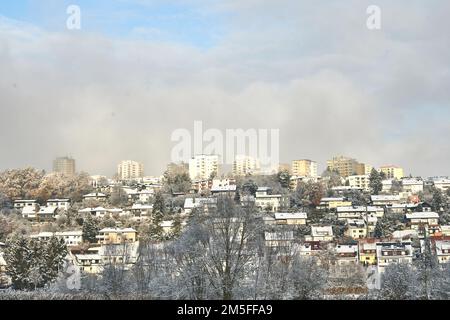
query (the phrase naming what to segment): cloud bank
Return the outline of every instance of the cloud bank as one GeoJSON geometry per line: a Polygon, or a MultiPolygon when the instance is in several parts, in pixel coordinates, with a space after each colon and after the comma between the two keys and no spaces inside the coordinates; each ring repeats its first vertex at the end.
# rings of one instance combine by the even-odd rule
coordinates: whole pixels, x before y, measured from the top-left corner
{"type": "MultiPolygon", "coordinates": [[[[147,174],[160,174],[170,160],[170,151],[175,144],[170,141],[171,132],[178,128],[193,129],[193,120],[203,120],[204,127],[221,129],[280,128],[281,162],[299,158],[309,158],[319,161],[323,170],[326,159],[336,154],[345,154],[376,166],[391,163],[403,166],[407,173],[429,176],[449,174],[450,145],[447,140],[450,135],[450,77],[448,59],[450,55],[450,21],[445,13],[450,11],[449,1],[377,1],[382,10],[382,30],[370,31],[366,27],[368,1],[276,1],[230,0],[217,5],[206,1],[174,1],[173,5],[181,4],[203,16],[220,16],[220,29],[226,30],[207,48],[166,36],[169,31],[143,25],[131,28],[128,36],[114,37],[100,32],[52,30],[0,16],[0,169],[31,165],[49,170],[54,157],[68,154],[76,158],[78,169],[95,174],[112,175],[119,160],[132,159],[144,162],[147,174]]],[[[144,6],[155,2],[139,1],[144,6]]]]}

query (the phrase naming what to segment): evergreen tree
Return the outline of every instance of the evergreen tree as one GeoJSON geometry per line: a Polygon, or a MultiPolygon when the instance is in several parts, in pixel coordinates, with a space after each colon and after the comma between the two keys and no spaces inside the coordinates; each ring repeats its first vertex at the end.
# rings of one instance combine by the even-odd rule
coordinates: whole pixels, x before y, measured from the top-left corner
{"type": "Polygon", "coordinates": [[[378,219],[374,230],[374,237],[377,238],[383,238],[385,235],[384,228],[383,230],[383,225],[381,219],[378,219]]]}
{"type": "Polygon", "coordinates": [[[98,231],[99,231],[97,224],[94,219],[90,216],[89,216],[83,220],[82,236],[84,242],[95,243],[97,242],[96,236],[98,235],[98,231]]]}
{"type": "Polygon", "coordinates": [[[30,288],[30,283],[29,279],[31,266],[33,262],[32,256],[32,252],[29,247],[28,242],[25,238],[22,237],[12,240],[6,248],[4,257],[6,262],[6,271],[7,275],[11,278],[12,284],[14,289],[19,290],[26,290],[30,288]]]}
{"type": "Polygon", "coordinates": [[[182,229],[182,220],[180,215],[178,214],[174,216],[173,228],[172,232],[174,237],[177,238],[181,235],[182,229]]]}
{"type": "Polygon", "coordinates": [[[442,211],[441,210],[441,208],[445,208],[447,204],[447,197],[438,189],[434,187],[433,187],[431,191],[432,195],[431,206],[433,211],[438,212],[442,211]]]}
{"type": "Polygon", "coordinates": [[[380,191],[381,193],[382,187],[382,177],[380,173],[375,169],[373,168],[370,174],[369,179],[369,186],[373,194],[378,195],[380,191]]]}
{"type": "Polygon", "coordinates": [[[290,180],[291,176],[289,172],[290,171],[285,170],[278,172],[277,177],[277,179],[278,181],[282,187],[283,188],[289,188],[290,184],[290,180]]]}

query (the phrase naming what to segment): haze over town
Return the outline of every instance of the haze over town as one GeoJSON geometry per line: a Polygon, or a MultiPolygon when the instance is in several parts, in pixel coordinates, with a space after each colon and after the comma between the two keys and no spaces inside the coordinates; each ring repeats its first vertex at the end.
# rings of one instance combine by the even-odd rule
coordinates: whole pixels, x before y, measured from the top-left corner
{"type": "Polygon", "coordinates": [[[72,31],[66,28],[68,1],[16,1],[2,4],[0,15],[0,140],[1,147],[0,170],[30,165],[50,171],[52,158],[69,154],[77,159],[79,169],[94,174],[113,175],[120,160],[131,159],[143,161],[148,175],[159,175],[170,161],[171,133],[178,128],[192,129],[195,120],[202,120],[206,128],[280,129],[280,161],[289,163],[291,159],[310,158],[318,161],[322,170],[331,155],[344,154],[377,167],[391,163],[401,165],[411,174],[424,176],[447,175],[450,149],[447,139],[450,133],[449,117],[450,79],[448,59],[450,49],[448,36],[450,3],[446,1],[376,1],[382,10],[382,30],[368,30],[366,8],[373,1],[313,2],[284,0],[211,2],[206,0],[186,1],[135,1],[98,2],[78,1],[82,14],[82,30],[72,31]]]}

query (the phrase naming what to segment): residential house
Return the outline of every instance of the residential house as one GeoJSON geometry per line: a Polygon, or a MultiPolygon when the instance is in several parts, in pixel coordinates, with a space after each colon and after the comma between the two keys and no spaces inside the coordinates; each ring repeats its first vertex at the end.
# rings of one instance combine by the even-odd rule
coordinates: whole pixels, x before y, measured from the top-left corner
{"type": "Polygon", "coordinates": [[[93,193],[92,193],[84,195],[83,198],[85,200],[93,200],[103,202],[107,200],[107,195],[103,193],[97,192],[93,193]]]}
{"type": "Polygon", "coordinates": [[[405,215],[407,220],[411,224],[411,228],[415,230],[417,230],[422,226],[437,226],[439,223],[439,214],[434,212],[413,212],[405,215]]]}
{"type": "Polygon", "coordinates": [[[371,195],[371,202],[373,206],[390,206],[401,203],[400,202],[400,196],[398,195],[371,195]]]}
{"type": "Polygon", "coordinates": [[[81,245],[83,242],[82,235],[82,231],[80,230],[74,230],[76,231],[54,232],[40,232],[39,234],[31,235],[30,238],[39,239],[37,240],[47,241],[54,237],[61,239],[63,239],[65,243],[68,247],[81,245]]]}
{"type": "Polygon", "coordinates": [[[265,243],[267,247],[284,247],[292,245],[294,241],[294,235],[293,231],[284,231],[270,232],[266,231],[264,234],[265,238],[265,243]]]}
{"type": "Polygon", "coordinates": [[[343,266],[351,264],[353,265],[358,264],[358,245],[356,244],[338,244],[335,246],[336,264],[339,266],[343,266]]]}
{"type": "Polygon", "coordinates": [[[97,207],[95,208],[87,208],[79,210],[78,213],[82,215],[88,215],[88,214],[94,217],[98,217],[101,218],[114,215],[115,214],[122,215],[123,211],[124,210],[115,208],[109,209],[107,209],[103,207],[97,207]]]}
{"type": "Polygon", "coordinates": [[[450,262],[450,240],[436,240],[434,243],[435,251],[436,249],[436,254],[438,261],[442,264],[446,264],[450,262]]]}
{"type": "Polygon", "coordinates": [[[413,194],[417,194],[421,192],[423,192],[424,187],[424,183],[422,179],[412,178],[404,178],[406,179],[402,179],[402,181],[403,191],[406,192],[413,194]]]}
{"type": "Polygon", "coordinates": [[[22,217],[31,221],[36,220],[37,216],[37,212],[39,211],[39,206],[36,204],[32,205],[34,206],[26,206],[22,207],[22,217]]]}
{"type": "Polygon", "coordinates": [[[36,200],[15,200],[14,203],[14,208],[19,210],[24,208],[25,207],[33,207],[33,208],[37,206],[38,205],[36,200]]]}
{"type": "Polygon", "coordinates": [[[217,201],[217,199],[216,198],[196,197],[190,197],[185,199],[184,206],[183,206],[185,215],[186,214],[190,214],[194,209],[198,209],[202,208],[206,210],[207,212],[208,207],[216,205],[217,201]]]}
{"type": "Polygon", "coordinates": [[[212,185],[211,188],[211,194],[232,194],[236,193],[237,188],[235,179],[213,179],[212,185]]]}
{"type": "Polygon", "coordinates": [[[446,179],[442,178],[441,179],[437,179],[433,181],[433,183],[435,187],[443,192],[447,192],[450,188],[450,179],[446,179]]]}
{"type": "Polygon", "coordinates": [[[319,256],[324,252],[325,248],[323,244],[321,242],[317,241],[306,241],[302,243],[301,243],[299,247],[299,251],[298,251],[300,256],[319,256]]]}
{"type": "Polygon", "coordinates": [[[101,273],[103,269],[102,256],[98,254],[76,254],[74,255],[73,256],[73,260],[74,264],[78,267],[81,273],[92,274],[97,274],[101,273]]]}
{"type": "Polygon", "coordinates": [[[376,239],[360,239],[358,244],[359,250],[359,260],[361,264],[366,265],[375,265],[377,264],[377,260],[376,239]]]}
{"type": "Polygon", "coordinates": [[[334,237],[333,234],[333,230],[332,226],[311,226],[311,236],[306,236],[305,239],[306,241],[319,242],[328,242],[333,241],[334,237]]]}
{"type": "Polygon", "coordinates": [[[40,207],[39,211],[36,214],[36,220],[39,222],[52,221],[57,218],[58,214],[58,208],[53,206],[47,207],[49,206],[45,207],[40,207]]]}
{"type": "Polygon", "coordinates": [[[282,213],[276,212],[274,215],[276,223],[276,224],[287,225],[306,225],[307,215],[305,212],[289,213],[282,213]]]}
{"type": "Polygon", "coordinates": [[[354,239],[357,239],[366,238],[368,229],[364,220],[360,219],[347,219],[347,230],[345,231],[345,235],[354,239]]]}
{"type": "Polygon", "coordinates": [[[133,243],[137,241],[137,231],[131,228],[126,228],[122,229],[118,228],[105,228],[99,231],[99,235],[95,236],[100,244],[114,244],[133,243]]]}
{"type": "Polygon", "coordinates": [[[280,194],[269,194],[271,188],[258,188],[255,197],[255,206],[261,211],[265,211],[276,212],[283,208],[288,207],[288,197],[284,196],[280,194]]]}
{"type": "Polygon", "coordinates": [[[390,265],[396,263],[412,263],[413,253],[413,249],[410,241],[406,242],[380,242],[376,244],[377,252],[377,266],[379,272],[384,272],[385,268],[390,265]]]}
{"type": "Polygon", "coordinates": [[[384,215],[384,209],[379,207],[367,206],[348,206],[346,207],[340,207],[336,208],[337,216],[338,220],[354,219],[358,219],[362,218],[367,215],[370,215],[375,216],[378,218],[382,218],[384,215]]]}
{"type": "Polygon", "coordinates": [[[322,198],[319,207],[321,209],[329,209],[327,210],[335,209],[339,207],[345,207],[352,206],[352,202],[343,197],[325,197],[327,198],[322,198]]]}
{"type": "Polygon", "coordinates": [[[55,207],[63,211],[68,211],[70,207],[70,199],[49,199],[47,202],[47,207],[55,207]]]}
{"type": "Polygon", "coordinates": [[[348,181],[350,187],[353,187],[362,189],[364,191],[370,191],[370,182],[369,175],[352,175],[347,177],[348,181]]]}

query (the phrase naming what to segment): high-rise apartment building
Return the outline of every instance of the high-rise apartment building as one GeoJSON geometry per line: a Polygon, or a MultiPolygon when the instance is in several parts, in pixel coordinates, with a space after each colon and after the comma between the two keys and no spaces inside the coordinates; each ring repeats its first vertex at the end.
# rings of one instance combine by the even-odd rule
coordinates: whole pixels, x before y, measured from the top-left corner
{"type": "Polygon", "coordinates": [[[172,176],[184,174],[188,174],[189,172],[189,164],[184,162],[180,162],[182,163],[169,163],[167,166],[167,173],[172,176]]]}
{"type": "Polygon", "coordinates": [[[356,172],[355,170],[356,175],[370,175],[371,172],[373,168],[371,165],[366,164],[362,163],[358,163],[356,166],[356,172]]]}
{"type": "Polygon", "coordinates": [[[141,178],[144,176],[144,168],[143,164],[135,161],[129,160],[124,160],[126,161],[121,161],[118,166],[118,178],[121,180],[127,180],[141,178]]]}
{"type": "Polygon", "coordinates": [[[317,170],[317,162],[306,159],[301,159],[303,160],[293,160],[292,163],[292,175],[296,176],[307,177],[316,177],[318,173],[317,170]]]}
{"type": "Polygon", "coordinates": [[[386,179],[397,179],[399,180],[403,178],[404,176],[404,172],[403,168],[393,165],[388,165],[380,167],[380,172],[384,173],[386,175],[386,179]]]}
{"type": "Polygon", "coordinates": [[[197,155],[189,160],[189,173],[191,180],[206,180],[218,176],[219,172],[219,155],[197,155]]]}
{"type": "Polygon", "coordinates": [[[236,176],[245,176],[249,175],[258,174],[260,170],[260,163],[258,159],[249,156],[241,155],[237,155],[233,163],[232,173],[236,176]]]}
{"type": "Polygon", "coordinates": [[[69,157],[57,157],[53,162],[53,172],[57,173],[61,173],[65,175],[70,176],[75,174],[75,160],[69,157]]]}
{"type": "Polygon", "coordinates": [[[356,174],[358,170],[358,163],[355,159],[343,156],[337,156],[332,158],[332,159],[327,161],[327,165],[330,170],[333,171],[337,171],[341,177],[347,177],[356,174]]]}

